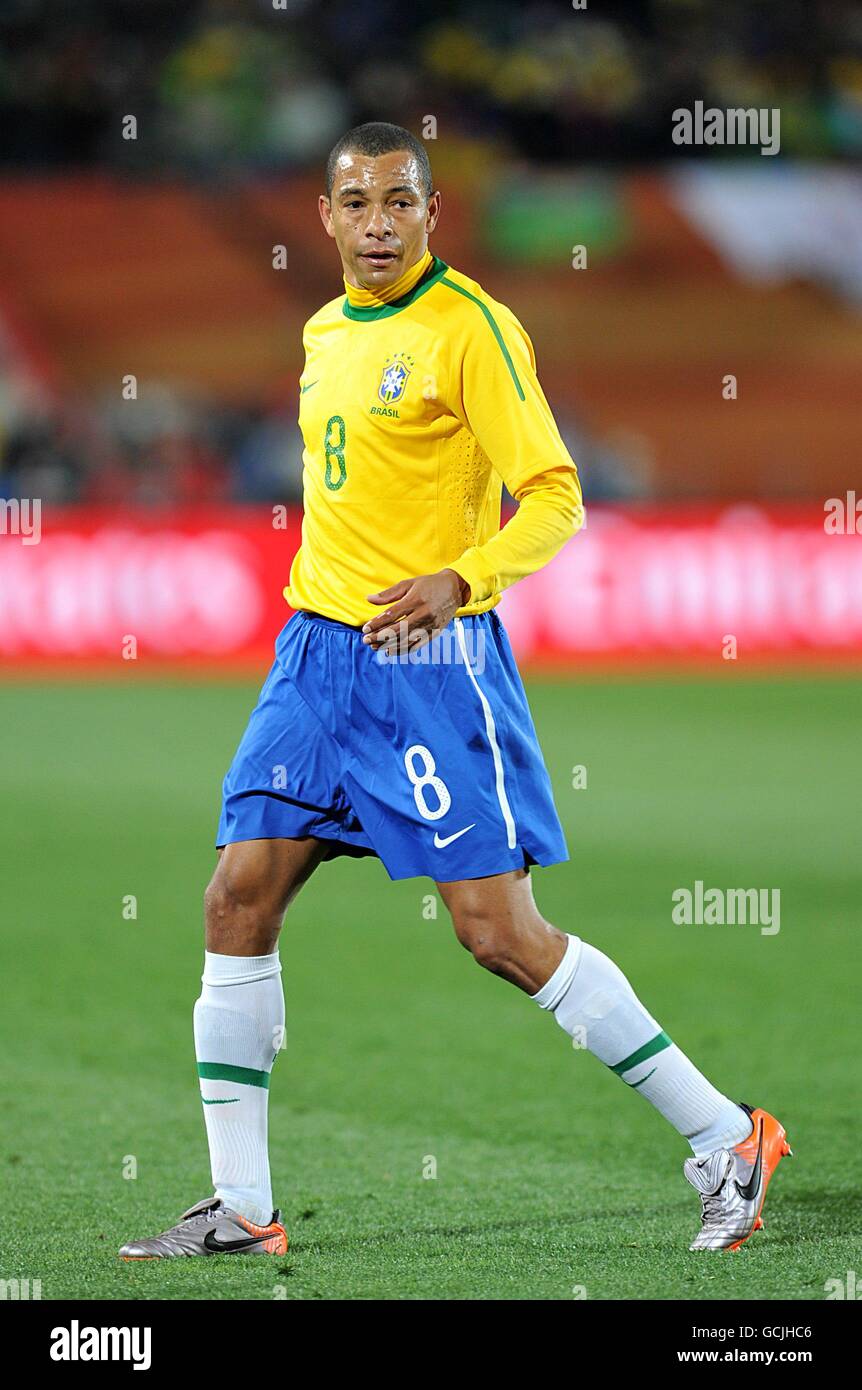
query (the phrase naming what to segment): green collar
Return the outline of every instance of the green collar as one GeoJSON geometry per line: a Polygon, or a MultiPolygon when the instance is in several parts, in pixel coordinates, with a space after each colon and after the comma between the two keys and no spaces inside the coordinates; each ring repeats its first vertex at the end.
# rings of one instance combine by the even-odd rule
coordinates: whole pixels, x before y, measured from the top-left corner
{"type": "Polygon", "coordinates": [[[411,304],[442,278],[449,268],[447,264],[435,256],[424,277],[409,291],[398,299],[386,304],[378,306],[359,307],[351,305],[345,296],[342,313],[349,319],[366,322],[383,318],[396,314],[411,304]]]}

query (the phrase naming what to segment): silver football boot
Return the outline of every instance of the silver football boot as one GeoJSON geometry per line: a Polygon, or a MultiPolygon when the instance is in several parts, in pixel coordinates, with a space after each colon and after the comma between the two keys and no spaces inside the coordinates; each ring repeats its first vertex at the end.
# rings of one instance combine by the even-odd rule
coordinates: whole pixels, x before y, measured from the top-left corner
{"type": "Polygon", "coordinates": [[[288,1247],[288,1239],[278,1210],[274,1211],[271,1223],[265,1226],[258,1226],[224,1205],[219,1198],[210,1197],[188,1209],[176,1225],[157,1236],[124,1244],[119,1251],[120,1257],[127,1260],[234,1254],[256,1255],[263,1254],[286,1255],[288,1247]]]}
{"type": "Polygon", "coordinates": [[[736,1250],[754,1231],[763,1228],[761,1213],[769,1181],[781,1157],[792,1154],[784,1128],[777,1119],[764,1110],[742,1105],[752,1120],[752,1129],[749,1136],[731,1149],[720,1149],[700,1159],[690,1158],[684,1163],[684,1175],[700,1195],[702,1204],[702,1228],[689,1250],[736,1250]]]}

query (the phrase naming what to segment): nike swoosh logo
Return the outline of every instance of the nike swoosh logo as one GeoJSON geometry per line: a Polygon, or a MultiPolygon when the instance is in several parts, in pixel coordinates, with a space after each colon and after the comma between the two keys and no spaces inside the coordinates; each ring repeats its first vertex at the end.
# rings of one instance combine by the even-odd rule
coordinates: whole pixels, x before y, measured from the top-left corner
{"type": "Polygon", "coordinates": [[[222,1242],[217,1239],[215,1232],[206,1232],[203,1243],[206,1249],[213,1253],[226,1253],[248,1248],[268,1238],[271,1233],[263,1236],[248,1238],[226,1242],[222,1242]]]}
{"type": "Polygon", "coordinates": [[[444,839],[440,839],[439,832],[435,832],[434,841],[435,847],[439,849],[443,848],[447,846],[475,827],[475,822],[459,831],[444,839]]]}
{"type": "Polygon", "coordinates": [[[207,1099],[201,1096],[204,1105],[217,1105],[238,1103],[239,1098],[225,1099],[207,1099]]]}
{"type": "Polygon", "coordinates": [[[314,386],[321,379],[315,379],[315,380],[301,387],[301,394],[304,394],[314,386]]]}
{"type": "Polygon", "coordinates": [[[633,1089],[637,1088],[644,1084],[655,1072],[658,1068],[654,1067],[647,1075],[640,1080],[634,1083],[626,1083],[633,1089]]]}
{"type": "Polygon", "coordinates": [[[748,1183],[743,1187],[736,1180],[736,1186],[740,1197],[746,1201],[752,1201],[756,1196],[761,1180],[763,1132],[763,1123],[761,1119],[758,1149],[756,1159],[748,1183]]]}

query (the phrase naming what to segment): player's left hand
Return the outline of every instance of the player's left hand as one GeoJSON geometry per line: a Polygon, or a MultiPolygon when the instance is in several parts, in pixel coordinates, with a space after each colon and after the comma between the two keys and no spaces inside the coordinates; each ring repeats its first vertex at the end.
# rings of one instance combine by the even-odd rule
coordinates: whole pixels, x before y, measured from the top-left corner
{"type": "Polygon", "coordinates": [[[375,649],[383,648],[390,654],[406,653],[424,645],[450,622],[457,610],[470,601],[470,586],[453,570],[447,568],[433,574],[402,580],[382,591],[368,596],[368,601],[376,605],[386,605],[385,611],[366,622],[363,627],[363,642],[375,649]]]}

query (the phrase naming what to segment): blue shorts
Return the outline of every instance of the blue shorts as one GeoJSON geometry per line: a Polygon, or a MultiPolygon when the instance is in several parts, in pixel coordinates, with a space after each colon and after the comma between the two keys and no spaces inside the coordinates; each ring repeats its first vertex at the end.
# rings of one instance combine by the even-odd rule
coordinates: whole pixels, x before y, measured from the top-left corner
{"type": "Polygon", "coordinates": [[[442,882],[493,875],[534,863],[545,866],[569,858],[522,683],[501,620],[494,611],[453,620],[443,632],[407,658],[386,656],[363,643],[360,629],[302,611],[293,615],[277,638],[275,660],[225,780],[217,846],[254,839],[317,837],[333,842],[332,854],[377,854],[393,880],[425,875],[442,882]]]}

